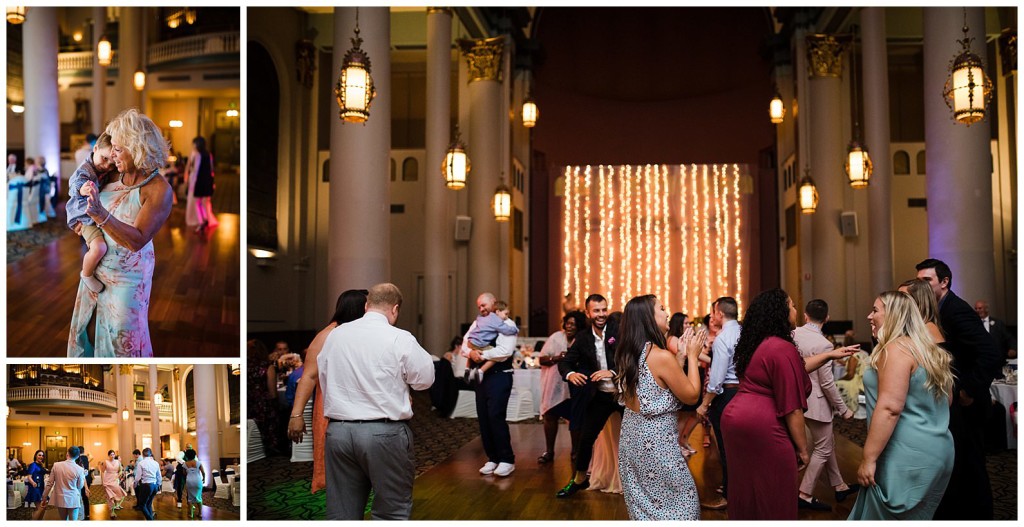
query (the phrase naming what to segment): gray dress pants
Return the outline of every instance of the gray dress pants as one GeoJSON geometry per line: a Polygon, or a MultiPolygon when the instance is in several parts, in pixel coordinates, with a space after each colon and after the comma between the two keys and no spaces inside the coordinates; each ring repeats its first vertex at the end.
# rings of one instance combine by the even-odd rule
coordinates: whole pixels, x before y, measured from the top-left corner
{"type": "Polygon", "coordinates": [[[407,422],[341,422],[332,420],[328,425],[325,442],[326,492],[326,520],[362,520],[370,489],[375,492],[372,514],[374,520],[408,520],[411,516],[413,483],[415,472],[411,430],[407,422]]]}

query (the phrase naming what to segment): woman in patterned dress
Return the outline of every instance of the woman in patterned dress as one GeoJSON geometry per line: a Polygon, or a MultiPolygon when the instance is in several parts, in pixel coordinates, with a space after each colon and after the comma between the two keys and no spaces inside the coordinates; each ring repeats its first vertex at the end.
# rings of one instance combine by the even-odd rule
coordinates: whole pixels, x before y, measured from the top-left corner
{"type": "Polygon", "coordinates": [[[700,383],[697,360],[707,334],[687,330],[683,338],[687,374],[683,373],[676,356],[666,349],[665,335],[668,329],[668,313],[654,295],[633,297],[625,306],[615,360],[616,368],[615,382],[626,408],[623,416],[619,448],[619,472],[630,518],[634,520],[699,520],[700,506],[695,483],[678,445],[677,413],[683,403],[694,404],[700,395],[700,383]]]}
{"type": "Polygon", "coordinates": [[[101,293],[95,293],[81,280],[71,321],[68,348],[68,357],[153,357],[148,324],[148,314],[155,261],[152,239],[169,217],[172,204],[172,189],[163,177],[157,177],[168,156],[168,148],[160,129],[146,116],[132,108],[122,112],[108,124],[106,131],[111,137],[111,157],[120,175],[99,191],[93,187],[86,212],[101,229],[109,249],[93,275],[107,286],[101,293]],[[89,342],[89,325],[95,318],[95,342],[89,342]]]}
{"type": "Polygon", "coordinates": [[[117,517],[116,510],[121,508],[121,502],[125,499],[126,493],[119,485],[122,468],[120,461],[116,457],[114,450],[108,450],[108,459],[101,462],[102,475],[101,476],[102,484],[107,496],[108,505],[110,506],[110,515],[112,519],[117,517]]]}

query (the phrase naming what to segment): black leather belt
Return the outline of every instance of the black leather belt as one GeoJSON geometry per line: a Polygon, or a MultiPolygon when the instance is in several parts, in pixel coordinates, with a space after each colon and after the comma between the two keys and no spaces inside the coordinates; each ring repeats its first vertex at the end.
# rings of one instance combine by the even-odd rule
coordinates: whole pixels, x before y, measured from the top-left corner
{"type": "Polygon", "coordinates": [[[406,423],[410,420],[392,420],[388,418],[373,419],[365,420],[342,420],[330,418],[328,422],[351,423],[406,423]]]}

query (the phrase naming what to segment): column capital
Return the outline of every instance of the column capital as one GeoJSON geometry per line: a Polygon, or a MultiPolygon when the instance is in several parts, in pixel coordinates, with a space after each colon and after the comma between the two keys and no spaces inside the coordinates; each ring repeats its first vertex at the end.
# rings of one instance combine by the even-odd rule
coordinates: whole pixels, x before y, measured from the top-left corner
{"type": "Polygon", "coordinates": [[[181,375],[180,368],[176,367],[172,370],[173,374],[173,378],[175,382],[180,381],[180,373],[181,375]]]}
{"type": "Polygon", "coordinates": [[[817,34],[806,35],[808,66],[808,77],[814,78],[840,77],[843,71],[842,58],[850,37],[817,34]]]}
{"type": "Polygon", "coordinates": [[[434,14],[446,14],[450,16],[454,13],[451,7],[427,6],[427,15],[434,14]]]}
{"type": "Polygon", "coordinates": [[[469,70],[468,74],[470,82],[482,80],[496,80],[501,81],[501,69],[504,45],[504,37],[499,37],[476,39],[462,39],[458,41],[459,48],[467,62],[469,70]]]}
{"type": "Polygon", "coordinates": [[[1005,28],[1002,32],[998,40],[999,44],[1000,55],[1002,60],[1002,69],[1004,77],[1016,72],[1017,68],[1017,30],[1010,28],[1005,28]]]}
{"type": "Polygon", "coordinates": [[[119,365],[119,371],[121,375],[131,375],[133,372],[134,366],[130,364],[123,364],[119,365]]]}

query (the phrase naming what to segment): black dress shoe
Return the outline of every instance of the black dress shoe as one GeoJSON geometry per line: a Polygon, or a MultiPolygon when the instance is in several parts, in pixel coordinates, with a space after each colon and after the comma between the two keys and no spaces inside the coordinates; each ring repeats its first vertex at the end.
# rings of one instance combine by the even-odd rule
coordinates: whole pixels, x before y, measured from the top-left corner
{"type": "Polygon", "coordinates": [[[861,484],[851,484],[847,490],[841,491],[835,491],[835,497],[837,502],[842,502],[849,496],[857,493],[861,488],[861,484]]]}
{"type": "Polygon", "coordinates": [[[563,488],[557,492],[556,497],[559,498],[567,498],[582,490],[589,488],[589,479],[588,479],[582,483],[577,484],[573,479],[563,488]]]}
{"type": "Polygon", "coordinates": [[[825,503],[818,501],[815,497],[808,501],[798,497],[798,509],[807,509],[819,511],[831,511],[832,507],[825,503]]]}

